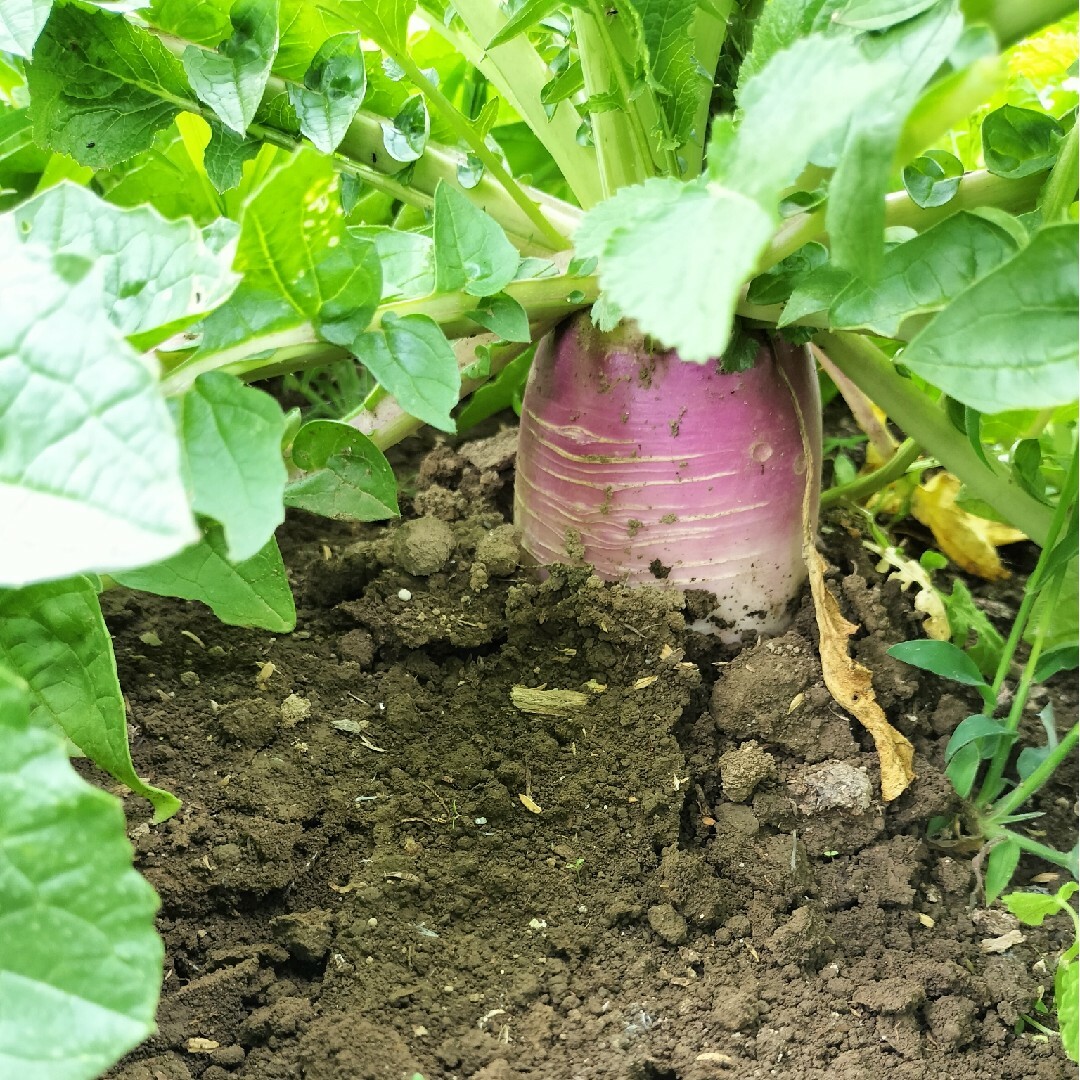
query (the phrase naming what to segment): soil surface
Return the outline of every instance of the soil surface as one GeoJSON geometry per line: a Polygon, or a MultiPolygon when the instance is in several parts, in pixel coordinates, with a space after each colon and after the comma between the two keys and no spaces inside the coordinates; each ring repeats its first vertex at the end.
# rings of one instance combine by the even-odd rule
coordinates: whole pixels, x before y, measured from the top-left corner
{"type": "MultiPolygon", "coordinates": [[[[158,1034],[109,1074],[115,1080],[587,1080],[707,1080],[711,1078],[1049,1080],[1075,1075],[1056,1042],[1013,1032],[1049,985],[1056,955],[1067,945],[1061,920],[1020,933],[1006,912],[980,906],[975,853],[927,843],[926,821],[957,809],[940,764],[949,733],[977,705],[888,658],[885,648],[920,631],[908,597],[877,577],[857,537],[828,522],[822,538],[845,613],[866,628],[854,645],[892,722],[915,743],[918,780],[895,804],[882,805],[872,743],[831,700],[821,681],[812,611],[804,604],[791,633],[735,649],[686,630],[707,597],[604,585],[582,568],[557,569],[543,584],[522,567],[506,516],[512,482],[513,432],[491,439],[427,452],[410,483],[407,521],[386,527],[340,525],[298,514],[281,532],[300,612],[296,633],[278,637],[219,625],[205,608],[116,590],[105,595],[140,773],[185,799],[179,815],[157,827],[138,798],[126,799],[139,868],[159,892],[167,960],[158,1034]]],[[[1075,792],[1065,785],[1044,800],[1048,836],[1071,845],[1075,792]]],[[[1015,885],[1056,888],[1045,866],[1023,862],[1015,885]]],[[[1056,702],[1063,731],[1076,713],[1074,696],[1056,702]]]]}

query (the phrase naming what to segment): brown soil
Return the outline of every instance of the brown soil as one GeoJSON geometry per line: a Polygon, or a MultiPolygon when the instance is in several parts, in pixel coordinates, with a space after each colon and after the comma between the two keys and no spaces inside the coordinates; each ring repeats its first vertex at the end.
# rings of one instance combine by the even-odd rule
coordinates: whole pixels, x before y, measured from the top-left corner
{"type": "MultiPolygon", "coordinates": [[[[881,805],[872,744],[831,701],[821,682],[809,609],[786,636],[727,652],[713,639],[687,635],[683,594],[605,586],[580,569],[558,571],[541,585],[521,568],[501,509],[508,505],[512,443],[506,436],[426,456],[414,482],[414,522],[388,528],[342,527],[300,515],[282,531],[299,607],[298,631],[283,638],[221,626],[203,608],[117,591],[105,596],[141,772],[186,801],[176,818],[155,828],[138,799],[127,799],[139,867],[160,893],[167,963],[158,1034],[108,1075],[118,1080],[365,1080],[706,1080],[710,1078],[1051,1080],[1074,1073],[1055,1043],[1014,1034],[1014,1025],[1046,987],[1065,929],[1055,923],[997,955],[981,944],[1013,928],[1008,915],[979,907],[971,855],[927,844],[925,822],[954,806],[940,759],[951,729],[973,707],[885,656],[887,645],[918,633],[907,598],[879,582],[843,528],[825,533],[838,595],[867,631],[855,645],[893,722],[916,744],[919,781],[892,806],[881,805]],[[514,687],[574,693],[521,695],[514,687]]],[[[1073,794],[1046,800],[1051,829],[1067,837],[1073,794]]],[[[1019,886],[1048,868],[1022,863],[1019,886]]],[[[1065,725],[1075,699],[1058,710],[1065,725]]]]}

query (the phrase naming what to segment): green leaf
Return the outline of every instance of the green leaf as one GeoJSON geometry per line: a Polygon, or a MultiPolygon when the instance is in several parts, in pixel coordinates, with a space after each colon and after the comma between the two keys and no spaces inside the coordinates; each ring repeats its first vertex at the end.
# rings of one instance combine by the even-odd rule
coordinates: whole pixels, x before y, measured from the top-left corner
{"type": "Polygon", "coordinates": [[[273,170],[244,207],[234,269],[243,274],[243,280],[232,297],[205,320],[201,356],[273,331],[312,323],[331,342],[346,344],[369,323],[380,298],[381,284],[378,258],[373,245],[347,232],[338,192],[340,180],[330,159],[307,146],[273,170]]]}
{"type": "Polygon", "coordinates": [[[1071,961],[1059,960],[1055,973],[1054,988],[1055,1004],[1063,1049],[1071,1061],[1077,1062],[1080,1055],[1080,966],[1074,956],[1071,961]]]}
{"type": "Polygon", "coordinates": [[[1012,893],[1002,897],[1003,904],[1022,924],[1032,926],[1041,926],[1046,917],[1060,913],[1065,913],[1068,901],[1077,890],[1077,882],[1068,882],[1054,895],[1025,892],[1012,893]]]}
{"type": "Polygon", "coordinates": [[[400,109],[392,121],[386,121],[382,123],[383,144],[388,154],[396,161],[407,163],[418,160],[424,153],[430,133],[430,118],[424,97],[418,94],[409,98],[400,109]]]}
{"type": "Polygon", "coordinates": [[[109,167],[150,148],[157,131],[167,126],[181,109],[175,102],[189,100],[190,92],[180,63],[156,38],[117,15],[65,5],[55,8],[35,47],[33,62],[26,67],[36,142],[52,150],[70,155],[79,163],[96,169],[109,167]]]}
{"type": "Polygon", "coordinates": [[[286,505],[338,520],[376,521],[398,516],[399,512],[396,496],[396,484],[392,469],[381,452],[369,438],[351,426],[337,421],[316,420],[302,426],[292,445],[292,462],[306,473],[289,482],[285,495],[286,505]]]}
{"type": "MultiPolygon", "coordinates": [[[[126,337],[138,335],[140,349],[156,344],[226,300],[239,279],[230,269],[234,244],[212,247],[190,219],[168,222],[151,208],[121,209],[104,202],[87,189],[65,181],[24,203],[12,213],[23,242],[42,246],[57,254],[78,256],[95,262],[101,268],[105,289],[104,299],[111,323],[126,337]]],[[[235,237],[235,226],[228,222],[224,238],[235,237]]],[[[223,238],[220,229],[215,237],[215,245],[223,238]]]]}
{"type": "Polygon", "coordinates": [[[833,20],[838,24],[864,31],[882,30],[914,17],[934,6],[939,0],[848,0],[842,9],[833,15],[833,20]]]}
{"type": "Polygon", "coordinates": [[[1078,299],[1077,276],[1077,233],[1074,225],[1057,225],[1040,230],[1023,251],[959,295],[922,330],[901,354],[903,364],[960,402],[989,414],[1019,408],[1042,408],[1076,401],[1077,350],[1076,327],[1078,299]]]}
{"type": "Polygon", "coordinates": [[[159,595],[199,601],[209,606],[219,620],[226,624],[263,629],[276,633],[291,632],[295,625],[295,606],[277,543],[273,538],[253,557],[235,564],[228,560],[223,530],[217,524],[209,524],[204,530],[203,539],[172,558],[155,565],[115,576],[117,581],[125,586],[159,595]]]}
{"type": "Polygon", "coordinates": [[[435,291],[435,271],[434,244],[431,238],[420,233],[379,226],[353,226],[348,231],[353,235],[374,245],[381,265],[383,302],[427,296],[435,291]]]}
{"type": "Polygon", "coordinates": [[[533,27],[560,7],[562,0],[526,0],[500,30],[491,39],[485,47],[489,51],[523,33],[533,27]]]}
{"type": "Polygon", "coordinates": [[[9,672],[0,673],[0,897],[0,1075],[46,1080],[92,1080],[153,1032],[163,965],[163,947],[153,924],[159,901],[150,886],[135,872],[120,801],[83,780],[71,767],[61,738],[29,722],[29,697],[24,683],[9,672]]]}
{"type": "Polygon", "coordinates": [[[338,14],[348,19],[352,28],[362,31],[364,36],[373,40],[388,52],[402,52],[406,49],[409,19],[416,6],[415,0],[322,0],[321,7],[334,14],[338,14]]]}
{"type": "Polygon", "coordinates": [[[441,181],[435,191],[433,231],[435,250],[436,286],[440,292],[464,291],[471,295],[484,297],[500,292],[516,275],[520,256],[497,222],[449,184],[441,181]]]}
{"type": "Polygon", "coordinates": [[[125,706],[117,678],[111,640],[100,611],[95,587],[83,577],[0,592],[0,661],[27,682],[30,693],[30,719],[34,725],[61,731],[98,766],[153,804],[157,821],[164,820],[176,812],[181,803],[173,795],[143,782],[136,774],[129,752],[125,706]]]}
{"type": "Polygon", "coordinates": [[[915,314],[939,310],[971,284],[983,278],[1015,254],[1018,246],[1009,234],[984,218],[961,211],[887,252],[883,260],[879,278],[871,285],[855,280],[836,298],[829,311],[830,323],[837,328],[864,327],[883,337],[896,337],[904,320],[915,314]]]}
{"type": "Polygon", "coordinates": [[[1019,844],[1010,837],[996,844],[992,847],[986,860],[984,884],[985,900],[987,906],[991,905],[1008,886],[1019,862],[1021,851],[1019,844]]]}
{"type": "Polygon", "coordinates": [[[777,323],[778,327],[788,326],[797,321],[827,310],[836,299],[852,281],[851,274],[828,263],[813,271],[797,283],[792,292],[777,323]]]}
{"type": "Polygon", "coordinates": [[[1044,653],[1037,663],[1034,675],[1034,682],[1044,682],[1061,671],[1070,670],[1076,670],[1080,665],[1080,647],[1075,643],[1059,646],[1044,653]]]}
{"type": "Polygon", "coordinates": [[[186,475],[192,490],[192,509],[198,514],[211,517],[223,526],[230,561],[235,563],[250,558],[263,548],[284,518],[282,500],[287,474],[280,450],[285,418],[278,403],[263,391],[243,385],[238,378],[217,371],[200,375],[185,395],[176,402],[176,414],[186,475]]]}
{"type": "Polygon", "coordinates": [[[948,763],[946,769],[946,774],[960,798],[965,799],[969,798],[982,761],[982,757],[977,743],[972,742],[959,749],[948,763]]]}
{"type": "Polygon", "coordinates": [[[438,324],[425,315],[417,314],[400,317],[388,312],[383,318],[379,330],[366,332],[357,338],[350,348],[385,390],[394,396],[406,412],[441,430],[453,432],[455,427],[449,411],[457,404],[460,391],[460,376],[454,352],[438,324]]]}
{"type": "Polygon", "coordinates": [[[863,51],[876,67],[886,63],[895,72],[888,86],[855,114],[830,183],[826,219],[833,264],[873,281],[884,249],[885,195],[890,188],[895,156],[904,122],[924,87],[945,61],[962,32],[965,22],[954,4],[938,3],[920,15],[883,32],[861,38],[863,51]]]}
{"type": "Polygon", "coordinates": [[[986,685],[981,673],[975,663],[965,652],[949,642],[934,640],[913,640],[896,644],[887,649],[887,654],[900,661],[958,683],[984,689],[986,685]]]}
{"type": "Polygon", "coordinates": [[[1004,640],[987,616],[976,604],[971,593],[961,579],[955,578],[952,584],[952,593],[944,599],[953,643],[962,648],[969,655],[986,678],[991,678],[996,671],[1004,645],[1004,640]],[[974,633],[975,642],[969,640],[974,633]]]}
{"type": "Polygon", "coordinates": [[[178,38],[200,45],[213,47],[229,35],[232,29],[229,17],[232,0],[176,0],[152,0],[144,15],[150,24],[178,38]]]}
{"type": "Polygon", "coordinates": [[[565,70],[545,84],[540,93],[540,101],[546,105],[554,105],[573,96],[584,88],[584,76],[580,62],[574,61],[565,70]]]}
{"type": "Polygon", "coordinates": [[[36,42],[49,17],[52,6],[52,0],[4,0],[0,5],[0,52],[7,52],[27,58],[31,56],[36,42]]]}
{"type": "Polygon", "coordinates": [[[752,304],[767,305],[783,303],[789,299],[793,291],[816,269],[823,266],[828,258],[828,252],[824,245],[814,242],[807,244],[750,282],[747,291],[747,301],[752,304]]]}
{"type": "Polygon", "coordinates": [[[319,49],[306,72],[302,85],[289,84],[289,99],[298,116],[303,134],[325,153],[334,153],[344,137],[363,101],[367,84],[363,53],[356,34],[340,34],[325,41],[319,49]]]}
{"type": "Polygon", "coordinates": [[[204,152],[203,164],[209,180],[217,192],[223,193],[237,187],[241,182],[244,162],[256,158],[263,144],[258,140],[237,134],[216,120],[210,120],[211,136],[204,152]]]}
{"type": "Polygon", "coordinates": [[[1015,734],[1009,730],[1003,721],[981,714],[968,717],[956,727],[945,750],[945,760],[950,761],[962,748],[980,740],[984,740],[979,747],[980,756],[987,759],[997,747],[1002,739],[1010,741],[1015,738],[1015,734]]]}
{"type": "Polygon", "coordinates": [[[504,340],[522,343],[530,343],[531,337],[528,314],[518,301],[504,292],[485,298],[473,309],[466,313],[469,318],[504,340]]]}
{"type": "Polygon", "coordinates": [[[190,83],[200,100],[212,108],[223,124],[241,136],[245,135],[261,102],[278,48],[278,0],[236,0],[230,11],[232,34],[211,51],[194,44],[185,49],[182,59],[190,83]]]}
{"type": "Polygon", "coordinates": [[[103,267],[72,255],[54,256],[35,245],[21,243],[12,217],[0,219],[0,287],[5,313],[0,323],[0,401],[4,402],[3,437],[0,441],[0,519],[4,524],[4,558],[0,562],[0,583],[21,584],[89,571],[108,572],[171,555],[196,535],[183,484],[174,429],[154,374],[108,321],[103,267]]]}
{"type": "Polygon", "coordinates": [[[643,330],[679,352],[683,360],[704,362],[723,353],[729,338],[737,293],[742,283],[752,274],[759,256],[772,234],[773,219],[755,202],[738,193],[699,185],[685,185],[670,179],[654,179],[637,188],[623,188],[603,206],[609,208],[593,223],[595,231],[577,246],[581,257],[597,254],[591,247],[603,230],[596,223],[616,223],[620,209],[627,212],[607,238],[600,264],[599,281],[609,302],[635,319],[643,330]]]}
{"type": "Polygon", "coordinates": [[[945,205],[954,197],[959,188],[964,171],[962,161],[946,151],[931,149],[904,167],[902,177],[905,188],[914,203],[923,208],[931,208],[945,205]]]}
{"type": "Polygon", "coordinates": [[[1060,123],[1044,113],[1006,104],[988,115],[982,124],[982,148],[987,170],[997,175],[1014,179],[1049,169],[1055,162],[1063,133],[1060,123]]]}

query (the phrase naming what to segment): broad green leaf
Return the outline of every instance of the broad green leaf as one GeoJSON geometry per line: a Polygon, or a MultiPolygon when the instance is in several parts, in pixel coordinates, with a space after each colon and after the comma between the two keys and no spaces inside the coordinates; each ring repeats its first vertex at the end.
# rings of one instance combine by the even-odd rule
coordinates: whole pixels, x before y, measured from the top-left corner
{"type": "Polygon", "coordinates": [[[418,160],[425,150],[430,132],[430,118],[423,95],[418,94],[411,97],[405,102],[392,121],[386,121],[382,123],[383,143],[384,147],[393,160],[406,163],[418,160]]]}
{"type": "Polygon", "coordinates": [[[241,136],[246,134],[262,99],[278,47],[278,0],[237,0],[230,11],[232,34],[213,51],[192,44],[183,52],[183,64],[192,88],[201,100],[210,107],[227,127],[241,136]]]}
{"type": "Polygon", "coordinates": [[[280,0],[280,37],[278,53],[274,65],[274,73],[291,82],[302,82],[318,51],[330,39],[351,31],[355,41],[359,27],[355,19],[349,17],[349,10],[355,3],[313,3],[309,0],[280,0]]]}
{"type": "Polygon", "coordinates": [[[752,43],[739,69],[738,87],[740,92],[748,80],[759,73],[775,55],[813,32],[827,29],[833,13],[843,8],[847,0],[771,0],[762,10],[754,23],[752,43]]]}
{"type": "Polygon", "coordinates": [[[0,52],[8,52],[18,56],[30,58],[36,42],[49,17],[52,6],[52,0],[1,0],[0,5],[0,52]]]}
{"type": "Polygon", "coordinates": [[[969,798],[983,760],[977,742],[971,742],[959,749],[948,763],[945,772],[961,799],[969,798]]]}
{"type": "Polygon", "coordinates": [[[997,899],[1008,886],[1019,862],[1021,851],[1019,844],[1010,836],[992,847],[986,860],[984,881],[985,903],[989,906],[997,899]]]}
{"type": "Polygon", "coordinates": [[[396,398],[406,412],[441,430],[453,432],[455,427],[449,411],[457,404],[460,391],[460,376],[454,352],[438,324],[427,316],[418,314],[400,317],[388,312],[382,319],[380,329],[361,334],[350,347],[383,388],[396,398]]]}
{"type": "Polygon", "coordinates": [[[469,318],[504,340],[522,343],[530,343],[531,337],[528,314],[518,301],[503,292],[483,299],[477,307],[466,313],[469,318]]]}
{"type": "Polygon", "coordinates": [[[486,50],[491,50],[533,27],[560,7],[562,0],[526,0],[499,31],[486,45],[486,50]]]}
{"type": "Polygon", "coordinates": [[[378,226],[355,226],[348,229],[352,235],[373,244],[380,260],[382,273],[382,302],[402,299],[411,299],[429,295],[435,290],[434,244],[430,237],[419,233],[378,226]]]}
{"type": "MultiPolygon", "coordinates": [[[[87,189],[64,181],[16,208],[13,215],[23,241],[62,255],[72,255],[96,262],[103,274],[106,309],[115,328],[126,337],[138,336],[141,349],[157,343],[226,300],[239,279],[230,269],[235,242],[215,251],[189,218],[168,222],[149,206],[123,210],[103,201],[87,189]]],[[[228,222],[226,235],[235,236],[235,226],[228,222]]]]}
{"type": "Polygon", "coordinates": [[[1020,408],[1045,408],[1077,400],[1077,233],[1074,225],[1049,226],[1037,232],[1026,249],[959,295],[907,346],[902,355],[903,364],[957,400],[982,412],[991,413],[1020,408]]]}
{"type": "Polygon", "coordinates": [[[939,310],[971,284],[983,278],[1015,254],[1018,246],[1010,235],[984,218],[961,211],[886,253],[879,276],[873,285],[854,280],[836,299],[829,310],[830,324],[841,328],[864,327],[883,337],[896,337],[904,320],[915,314],[939,310]]]}
{"type": "Polygon", "coordinates": [[[1059,146],[1064,134],[1060,124],[1051,116],[1032,110],[1006,105],[989,114],[984,121],[981,129],[983,153],[988,171],[1003,177],[1014,179],[1049,169],[1055,162],[1059,146]]]}
{"type": "Polygon", "coordinates": [[[919,15],[934,5],[939,0],[847,0],[843,7],[833,15],[834,22],[862,31],[882,30],[919,15]]]}
{"type": "Polygon", "coordinates": [[[116,580],[125,586],[159,595],[199,601],[209,606],[219,620],[226,624],[257,628],[279,633],[290,632],[295,626],[295,606],[277,543],[273,538],[254,557],[235,564],[228,560],[223,532],[215,523],[205,527],[203,539],[170,559],[152,566],[117,575],[116,580]]]}
{"type": "Polygon", "coordinates": [[[321,0],[320,6],[329,12],[347,19],[353,28],[362,31],[364,36],[372,40],[389,52],[402,52],[406,49],[409,19],[416,6],[415,0],[321,0]]]}
{"type": "Polygon", "coordinates": [[[485,297],[499,292],[515,277],[521,257],[497,222],[449,184],[441,181],[435,191],[433,231],[437,289],[441,292],[464,291],[471,295],[485,297]]]}
{"type": "Polygon", "coordinates": [[[340,181],[330,159],[307,146],[275,168],[245,205],[234,269],[244,274],[242,282],[228,302],[211,314],[204,324],[203,355],[266,333],[311,323],[330,341],[345,345],[368,324],[380,299],[381,285],[378,261],[373,245],[347,232],[338,192],[340,181]]]}
{"type": "Polygon", "coordinates": [[[157,131],[167,126],[181,109],[177,102],[191,99],[181,63],[154,36],[118,15],[66,5],[55,8],[35,47],[33,61],[27,67],[27,83],[31,98],[30,110],[37,142],[96,169],[109,167],[150,148],[157,131]]]}
{"type": "Polygon", "coordinates": [[[190,389],[176,403],[176,416],[181,442],[185,473],[192,490],[192,509],[198,514],[212,518],[223,526],[229,560],[235,563],[250,558],[263,548],[284,518],[282,500],[287,474],[280,450],[285,418],[278,403],[263,391],[243,385],[238,378],[216,371],[200,375],[190,389]]]}
{"type": "Polygon", "coordinates": [[[933,640],[915,640],[898,643],[887,650],[890,656],[912,666],[928,671],[955,682],[985,689],[985,682],[979,669],[965,652],[949,642],[933,640]]]}
{"type": "MultiPolygon", "coordinates": [[[[599,280],[606,296],[619,309],[634,318],[643,330],[679,352],[683,360],[704,362],[723,353],[729,338],[737,293],[742,283],[751,276],[760,254],[772,234],[773,218],[754,201],[737,192],[658,178],[637,189],[623,189],[609,202],[604,221],[610,221],[622,203],[630,212],[609,235],[600,261],[599,280]]],[[[580,255],[592,254],[579,246],[580,255]]]]}
{"type": "Polygon", "coordinates": [[[999,662],[1004,645],[1004,639],[984,612],[976,604],[968,588],[959,577],[952,582],[952,592],[945,600],[948,619],[953,642],[968,654],[985,677],[992,678],[999,662]],[[972,634],[976,640],[971,641],[972,634]]]}
{"type": "Polygon", "coordinates": [[[732,135],[721,137],[722,127],[715,132],[709,148],[709,177],[758,201],[772,215],[782,192],[800,176],[817,144],[834,132],[840,131],[853,115],[861,115],[862,103],[899,76],[901,70],[888,54],[874,62],[868,61],[854,43],[843,38],[816,36],[799,41],[771,58],[760,72],[746,82],[739,93],[740,119],[732,135]]]}
{"type": "Polygon", "coordinates": [[[12,217],[0,217],[0,290],[5,314],[0,323],[0,402],[4,402],[0,467],[0,583],[17,585],[90,571],[107,572],[166,557],[194,539],[195,531],[183,484],[175,432],[154,373],[109,324],[103,268],[71,254],[55,258],[38,246],[20,243],[12,217]]]}
{"type": "Polygon", "coordinates": [[[144,14],[150,24],[183,40],[204,46],[214,47],[229,35],[232,30],[229,15],[233,0],[153,0],[144,14]]]}
{"type": "Polygon", "coordinates": [[[368,437],[349,425],[330,420],[315,420],[302,427],[293,442],[292,457],[294,464],[306,473],[289,482],[284,496],[287,505],[338,520],[376,521],[398,516],[395,479],[391,467],[381,452],[368,437]]]}
{"type": "Polygon", "coordinates": [[[781,328],[818,313],[827,311],[833,302],[852,281],[851,275],[846,271],[827,263],[810,272],[796,284],[776,325],[781,328]]]}
{"type": "Polygon", "coordinates": [[[93,1080],[154,1031],[164,952],[153,922],[159,902],[150,885],[135,872],[120,801],[83,780],[71,767],[61,738],[29,722],[29,697],[25,685],[11,673],[0,672],[0,941],[0,1075],[21,1080],[93,1080]]]}
{"type": "Polygon", "coordinates": [[[952,154],[941,150],[931,149],[904,167],[902,177],[905,188],[914,203],[923,208],[932,208],[946,204],[953,198],[958,190],[964,171],[962,162],[952,154]]]}
{"type": "Polygon", "coordinates": [[[358,37],[354,34],[341,34],[329,39],[322,45],[306,71],[302,85],[289,84],[290,101],[298,116],[302,132],[320,150],[328,154],[336,151],[361,105],[366,91],[366,71],[358,37]]]}
{"type": "Polygon", "coordinates": [[[1040,658],[1034,674],[1034,681],[1039,682],[1044,682],[1059,672],[1067,670],[1076,670],[1080,665],[1080,647],[1075,643],[1055,647],[1044,653],[1040,658]]]}
{"type": "Polygon", "coordinates": [[[702,95],[710,95],[712,88],[711,72],[706,72],[695,55],[694,24],[699,4],[680,0],[629,0],[624,10],[635,14],[644,52],[645,79],[655,88],[663,119],[658,141],[663,148],[677,149],[688,141],[702,95]]]}
{"type": "Polygon", "coordinates": [[[236,188],[241,182],[244,163],[256,157],[262,145],[259,140],[240,135],[216,120],[210,120],[211,135],[204,151],[203,164],[208,178],[216,191],[222,193],[236,188]]]}
{"type": "Polygon", "coordinates": [[[887,86],[854,115],[829,187],[826,221],[833,264],[871,281],[875,278],[884,249],[885,207],[884,197],[892,182],[893,162],[904,123],[925,85],[940,68],[963,31],[964,21],[954,3],[939,2],[922,14],[878,34],[866,35],[861,39],[862,51],[875,67],[888,64],[894,73],[887,86]]]}
{"type": "Polygon", "coordinates": [[[1002,739],[1010,741],[1015,738],[1015,734],[1009,730],[1003,721],[983,714],[978,714],[968,717],[957,726],[949,740],[945,753],[945,761],[951,760],[961,748],[980,740],[985,740],[979,748],[981,757],[989,757],[1002,739]]]}
{"type": "Polygon", "coordinates": [[[1013,893],[1002,897],[1003,904],[1022,924],[1041,927],[1046,917],[1060,913],[1067,913],[1067,902],[1077,892],[1077,882],[1068,882],[1054,895],[1024,892],[1013,893]]]}
{"type": "Polygon", "coordinates": [[[142,781],[136,774],[129,752],[125,707],[117,677],[111,639],[100,610],[96,590],[87,578],[81,577],[0,592],[0,663],[25,681],[30,691],[30,719],[35,725],[63,732],[81,751],[112,776],[152,803],[159,822],[173,815],[181,804],[174,796],[142,781]]]}

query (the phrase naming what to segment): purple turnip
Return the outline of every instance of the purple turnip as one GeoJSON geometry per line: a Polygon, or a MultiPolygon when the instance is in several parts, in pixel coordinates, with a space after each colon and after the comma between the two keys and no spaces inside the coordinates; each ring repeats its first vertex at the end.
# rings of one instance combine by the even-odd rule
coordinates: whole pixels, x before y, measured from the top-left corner
{"type": "Polygon", "coordinates": [[[805,577],[802,555],[803,513],[807,468],[795,393],[813,452],[811,505],[816,507],[820,464],[820,406],[814,368],[806,352],[774,338],[762,345],[750,370],[726,374],[716,361],[702,365],[683,362],[671,351],[661,351],[626,324],[610,334],[599,331],[584,312],[564,323],[540,343],[524,395],[518,451],[515,517],[526,552],[541,565],[584,561],[606,580],[706,590],[716,595],[718,605],[710,618],[730,637],[746,629],[769,633],[783,630],[805,577]]]}

